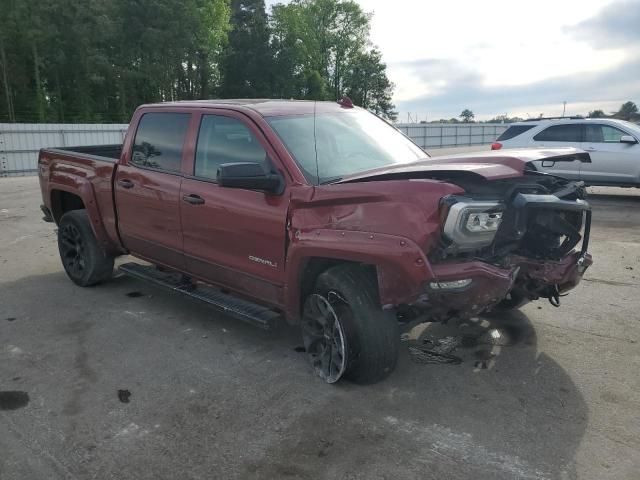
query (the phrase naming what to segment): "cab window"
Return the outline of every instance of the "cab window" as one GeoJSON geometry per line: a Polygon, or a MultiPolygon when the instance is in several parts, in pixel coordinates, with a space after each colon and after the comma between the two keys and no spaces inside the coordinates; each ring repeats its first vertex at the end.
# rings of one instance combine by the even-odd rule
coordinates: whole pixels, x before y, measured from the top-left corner
{"type": "Polygon", "coordinates": [[[512,125],[507,128],[495,141],[503,141],[511,139],[516,137],[535,127],[535,125],[512,125]]]}
{"type": "Polygon", "coordinates": [[[551,126],[534,136],[534,141],[570,142],[582,142],[582,126],[578,124],[565,124],[561,125],[551,126]]]}
{"type": "Polygon", "coordinates": [[[183,147],[191,114],[163,112],[165,113],[145,113],[140,120],[137,130],[132,151],[131,163],[137,166],[161,170],[169,172],[180,172],[183,147]]]}
{"type": "Polygon", "coordinates": [[[586,130],[585,141],[593,143],[619,143],[622,136],[627,135],[628,134],[617,128],[607,125],[597,124],[595,125],[586,125],[586,130]]]}
{"type": "Polygon", "coordinates": [[[248,162],[260,163],[266,171],[267,167],[266,152],[249,128],[240,121],[233,118],[215,115],[204,115],[202,118],[197,143],[194,176],[216,180],[219,166],[226,163],[248,162]]]}

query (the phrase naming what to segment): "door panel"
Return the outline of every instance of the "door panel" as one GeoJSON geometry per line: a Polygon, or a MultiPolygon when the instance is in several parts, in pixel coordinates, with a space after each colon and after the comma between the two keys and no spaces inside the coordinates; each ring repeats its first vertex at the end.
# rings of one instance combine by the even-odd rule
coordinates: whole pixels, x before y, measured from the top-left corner
{"type": "Polygon", "coordinates": [[[583,142],[581,148],[590,154],[591,162],[583,165],[581,171],[581,179],[587,182],[600,183],[614,183],[631,184],[638,183],[640,176],[640,146],[637,144],[620,143],[620,137],[629,134],[612,126],[601,124],[586,125],[585,143],[583,142]]]}
{"type": "Polygon", "coordinates": [[[281,196],[243,189],[220,187],[215,180],[218,166],[223,163],[242,162],[254,162],[262,164],[265,170],[276,170],[277,166],[271,159],[276,158],[274,151],[256,126],[241,114],[236,112],[213,112],[202,115],[194,157],[193,176],[185,177],[182,183],[180,205],[184,243],[185,262],[188,271],[201,278],[274,305],[282,305],[286,235],[286,219],[289,201],[287,189],[281,196]]]}
{"type": "Polygon", "coordinates": [[[177,175],[125,166],[119,166],[117,172],[115,185],[119,232],[124,245],[128,250],[145,258],[180,268],[184,268],[184,261],[182,251],[182,236],[180,220],[179,201],[180,187],[182,178],[177,175]],[[132,183],[132,187],[126,189],[122,184],[125,179],[132,183]]]}
{"type": "Polygon", "coordinates": [[[133,253],[148,259],[180,269],[184,269],[183,245],[180,214],[180,190],[182,178],[183,150],[192,114],[182,112],[155,112],[143,114],[140,118],[136,134],[131,147],[131,151],[124,152],[126,160],[118,166],[114,184],[119,233],[125,247],[133,253]]]}
{"type": "Polygon", "coordinates": [[[181,209],[186,267],[189,272],[207,280],[273,304],[281,304],[281,286],[283,282],[288,197],[270,195],[259,192],[221,187],[215,183],[186,177],[182,184],[182,196],[197,195],[205,201],[201,205],[181,201],[181,209]]]}

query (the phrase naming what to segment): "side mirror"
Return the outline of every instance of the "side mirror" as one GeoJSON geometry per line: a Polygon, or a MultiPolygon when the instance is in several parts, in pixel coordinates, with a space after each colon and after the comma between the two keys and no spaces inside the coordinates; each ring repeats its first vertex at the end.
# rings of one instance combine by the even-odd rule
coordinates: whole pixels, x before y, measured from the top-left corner
{"type": "Polygon", "coordinates": [[[634,144],[638,143],[636,139],[633,136],[629,135],[622,135],[620,138],[620,143],[633,144],[634,144]]]}
{"type": "Polygon", "coordinates": [[[262,191],[274,194],[281,194],[284,189],[284,182],[280,175],[273,173],[265,173],[263,166],[259,163],[251,162],[238,162],[236,163],[227,163],[219,166],[217,174],[217,180],[219,185],[223,187],[248,189],[262,191]]]}

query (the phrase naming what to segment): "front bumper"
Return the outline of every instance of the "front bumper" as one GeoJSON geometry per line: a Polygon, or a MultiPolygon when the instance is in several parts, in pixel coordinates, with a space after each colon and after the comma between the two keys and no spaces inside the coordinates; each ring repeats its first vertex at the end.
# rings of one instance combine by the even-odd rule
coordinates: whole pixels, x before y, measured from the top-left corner
{"type": "Polygon", "coordinates": [[[506,262],[512,266],[503,268],[477,261],[431,265],[436,278],[425,285],[426,297],[421,298],[421,302],[435,318],[448,318],[452,316],[467,317],[477,315],[500,302],[519,284],[529,284],[529,298],[537,298],[544,295],[549,287],[557,287],[558,293],[563,293],[575,287],[579,282],[584,272],[593,262],[590,253],[576,251],[558,261],[536,260],[514,256],[508,258],[506,262]],[[438,286],[465,279],[472,280],[469,284],[461,288],[446,289],[438,286]]]}
{"type": "MultiPolygon", "coordinates": [[[[466,317],[476,315],[492,307],[506,298],[510,292],[516,293],[524,300],[531,300],[543,297],[549,298],[552,304],[559,306],[559,295],[575,287],[585,271],[593,262],[588,250],[592,214],[589,204],[583,200],[565,200],[555,195],[542,195],[517,193],[505,218],[505,223],[497,233],[495,243],[501,236],[503,241],[522,243],[526,238],[528,221],[541,211],[582,213],[584,222],[582,236],[577,229],[561,225],[564,229],[559,230],[566,238],[559,247],[548,252],[534,251],[538,255],[534,257],[524,252],[517,254],[506,251],[500,261],[502,267],[480,261],[436,263],[432,265],[434,279],[425,285],[427,307],[437,317],[448,318],[452,316],[466,317]],[[581,239],[580,251],[573,250],[581,239]]],[[[529,242],[544,242],[544,236],[530,238],[529,242]]],[[[573,193],[577,185],[572,184],[565,193],[573,193]]]]}

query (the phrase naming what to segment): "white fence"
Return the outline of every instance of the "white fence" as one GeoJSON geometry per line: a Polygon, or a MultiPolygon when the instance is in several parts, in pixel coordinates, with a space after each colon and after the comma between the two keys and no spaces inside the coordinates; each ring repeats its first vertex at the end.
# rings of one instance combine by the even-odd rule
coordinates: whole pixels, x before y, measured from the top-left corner
{"type": "Polygon", "coordinates": [[[37,161],[39,148],[91,145],[96,144],[122,144],[128,124],[4,124],[0,124],[0,177],[13,176],[35,175],[37,171],[37,161]]]}
{"type": "MultiPolygon", "coordinates": [[[[0,177],[12,176],[35,175],[37,171],[37,156],[40,148],[122,143],[128,124],[0,124],[0,177]]],[[[397,124],[396,126],[425,150],[452,147],[482,145],[492,143],[509,126],[502,124],[397,124]]]]}
{"type": "Polygon", "coordinates": [[[428,151],[430,149],[463,146],[485,145],[494,142],[498,136],[509,127],[505,124],[480,124],[476,123],[448,124],[431,123],[419,124],[396,124],[398,128],[420,146],[428,151]]]}

